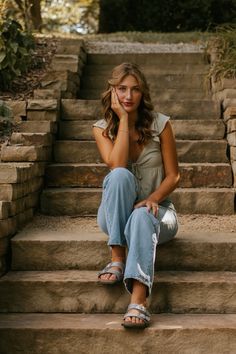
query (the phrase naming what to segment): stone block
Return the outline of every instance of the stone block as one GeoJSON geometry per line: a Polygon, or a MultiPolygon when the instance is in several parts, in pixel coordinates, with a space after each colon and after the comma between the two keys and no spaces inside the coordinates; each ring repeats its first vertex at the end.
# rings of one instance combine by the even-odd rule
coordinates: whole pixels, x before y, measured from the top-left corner
{"type": "MultiPolygon", "coordinates": [[[[180,188],[175,190],[171,196],[178,212],[182,214],[205,214],[228,215],[234,214],[234,190],[230,188],[180,188]]],[[[48,215],[96,215],[101,199],[101,189],[89,188],[47,188],[49,189],[44,189],[41,195],[41,211],[48,215]]]]}
{"type": "MultiPolygon", "coordinates": [[[[221,163],[228,162],[227,158],[226,153],[227,144],[225,140],[177,140],[177,150],[178,154],[179,162],[197,163],[201,162],[216,163],[221,163]],[[211,147],[214,146],[214,149],[211,147]]],[[[57,141],[54,146],[54,158],[56,162],[67,163],[94,163],[101,162],[101,158],[95,143],[94,141],[57,141]]]]}
{"type": "Polygon", "coordinates": [[[225,111],[223,117],[224,115],[224,121],[226,122],[230,119],[236,117],[236,107],[228,107],[225,111]]]}
{"type": "Polygon", "coordinates": [[[230,146],[230,157],[231,161],[236,161],[236,146],[230,146]]]}
{"type": "Polygon", "coordinates": [[[61,95],[61,92],[57,90],[49,89],[36,89],[38,90],[34,90],[34,99],[60,99],[61,95]]]}
{"type": "Polygon", "coordinates": [[[59,105],[58,104],[58,100],[56,99],[47,99],[49,100],[41,99],[43,100],[35,99],[29,99],[27,105],[27,112],[30,111],[45,111],[43,110],[49,111],[53,111],[58,110],[59,105]]]}
{"type": "Polygon", "coordinates": [[[6,255],[2,256],[0,256],[0,278],[5,272],[6,274],[7,268],[7,264],[6,255]]]}
{"type": "Polygon", "coordinates": [[[38,206],[39,202],[39,192],[35,192],[21,198],[13,201],[9,204],[9,215],[10,217],[14,217],[25,212],[26,210],[30,209],[35,208],[38,206]]]}
{"type": "Polygon", "coordinates": [[[228,133],[227,136],[227,140],[229,144],[229,145],[234,146],[236,147],[236,132],[234,131],[235,132],[228,133]]]}
{"type": "Polygon", "coordinates": [[[79,116],[81,120],[86,119],[93,120],[97,118],[95,117],[99,117],[101,108],[100,102],[97,100],[78,100],[76,99],[66,100],[65,99],[61,101],[62,113],[62,118],[66,120],[78,120],[78,116],[79,116]]]}
{"type": "Polygon", "coordinates": [[[236,89],[224,89],[224,90],[216,92],[212,95],[212,98],[215,100],[222,102],[226,99],[235,99],[236,97],[236,89]]]}
{"type": "Polygon", "coordinates": [[[84,45],[82,40],[72,39],[73,40],[69,39],[68,40],[64,40],[59,43],[58,43],[56,52],[59,56],[59,54],[64,55],[76,55],[80,57],[84,63],[86,62],[86,58],[87,56],[84,50],[83,45],[84,45]]]}
{"type": "MultiPolygon", "coordinates": [[[[198,354],[202,353],[213,354],[235,354],[236,342],[236,314],[173,314],[169,313],[153,315],[151,327],[142,332],[135,330],[128,331],[121,328],[122,314],[63,314],[59,313],[51,314],[34,313],[22,314],[1,314],[1,350],[3,354],[28,353],[38,354],[43,353],[56,353],[60,347],[60,353],[86,353],[101,354],[122,353],[175,354],[198,354]]],[[[71,293],[65,302],[70,301],[71,293]]],[[[88,291],[88,298],[92,295],[88,291]]]]}
{"type": "Polygon", "coordinates": [[[0,199],[0,220],[7,219],[9,216],[9,211],[10,203],[6,201],[1,198],[0,199]]]}
{"type": "Polygon", "coordinates": [[[50,133],[55,134],[57,131],[57,124],[56,122],[46,121],[24,121],[19,125],[18,130],[19,132],[32,133],[50,133]]]}
{"type": "Polygon", "coordinates": [[[50,121],[54,122],[58,120],[59,116],[59,111],[29,111],[31,110],[27,111],[27,119],[30,121],[50,121]]]}
{"type": "Polygon", "coordinates": [[[9,238],[7,237],[5,238],[1,238],[0,241],[0,258],[8,252],[9,246],[9,238]]]}
{"type": "Polygon", "coordinates": [[[1,157],[2,161],[9,162],[22,162],[41,161],[50,161],[51,159],[51,147],[37,146],[4,146],[2,149],[1,153],[1,157]]]}
{"type": "Polygon", "coordinates": [[[59,91],[69,91],[70,89],[70,83],[73,83],[72,82],[79,87],[80,81],[79,74],[68,71],[51,71],[53,72],[48,72],[43,78],[41,82],[41,87],[44,89],[51,89],[59,91]]]}
{"type": "Polygon", "coordinates": [[[229,107],[236,107],[236,97],[234,98],[228,98],[224,99],[222,105],[223,105],[223,109],[225,110],[229,107]]]}
{"type": "Polygon", "coordinates": [[[226,89],[236,89],[236,79],[230,79],[224,78],[224,79],[217,81],[212,80],[212,90],[214,93],[218,91],[220,91],[226,89]]]}
{"type": "Polygon", "coordinates": [[[51,134],[49,133],[14,133],[11,135],[10,142],[12,145],[16,144],[20,144],[25,146],[32,145],[36,145],[51,146],[53,142],[53,139],[51,134]]]}
{"type": "Polygon", "coordinates": [[[79,68],[79,57],[78,55],[64,54],[56,54],[58,55],[54,55],[51,65],[52,70],[57,71],[63,71],[68,70],[74,72],[78,72],[79,68]]]}
{"type": "Polygon", "coordinates": [[[0,200],[9,201],[16,200],[36,191],[40,190],[43,184],[43,178],[41,177],[36,177],[32,179],[31,179],[26,182],[22,183],[8,184],[0,184],[0,200]]]}
{"type": "Polygon", "coordinates": [[[236,161],[231,161],[232,170],[233,174],[233,183],[235,189],[236,187],[236,161]]]}
{"type": "Polygon", "coordinates": [[[23,210],[25,211],[21,213],[16,215],[15,218],[17,224],[17,228],[18,230],[23,227],[31,220],[32,220],[34,214],[34,210],[33,208],[29,208],[31,209],[23,210]]]}
{"type": "Polygon", "coordinates": [[[236,115],[235,118],[229,119],[227,122],[227,133],[229,133],[236,132],[236,115]]]}
{"type": "Polygon", "coordinates": [[[16,121],[20,121],[22,117],[25,117],[26,115],[26,101],[25,101],[10,100],[5,102],[8,107],[12,110],[15,122],[16,121]]]}
{"type": "Polygon", "coordinates": [[[2,238],[14,235],[17,230],[17,222],[16,218],[12,217],[11,218],[3,219],[5,220],[0,220],[0,238],[2,238]]]}
{"type": "Polygon", "coordinates": [[[21,183],[33,177],[34,173],[33,172],[33,164],[31,163],[0,163],[0,183],[21,183]]]}

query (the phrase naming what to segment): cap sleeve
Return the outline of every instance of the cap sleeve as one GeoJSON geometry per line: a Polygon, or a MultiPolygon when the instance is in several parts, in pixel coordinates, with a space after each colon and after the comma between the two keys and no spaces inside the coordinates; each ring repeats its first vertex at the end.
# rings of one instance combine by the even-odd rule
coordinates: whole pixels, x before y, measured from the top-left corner
{"type": "Polygon", "coordinates": [[[152,125],[151,125],[153,140],[159,142],[159,135],[161,134],[165,127],[167,122],[170,120],[170,117],[158,112],[159,113],[154,113],[154,119],[152,125]]]}
{"type": "Polygon", "coordinates": [[[102,129],[106,129],[107,127],[107,121],[106,123],[105,119],[101,119],[97,121],[93,124],[93,127],[97,127],[102,129]]]}

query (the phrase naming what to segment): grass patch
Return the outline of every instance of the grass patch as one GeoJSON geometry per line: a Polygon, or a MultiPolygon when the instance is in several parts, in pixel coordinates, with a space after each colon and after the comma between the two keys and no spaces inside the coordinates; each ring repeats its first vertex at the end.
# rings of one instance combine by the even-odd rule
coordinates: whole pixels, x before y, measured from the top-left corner
{"type": "Polygon", "coordinates": [[[217,55],[216,60],[212,64],[208,76],[213,77],[217,80],[224,78],[236,78],[236,25],[226,25],[217,27],[215,35],[209,41],[207,50],[211,52],[211,51],[215,51],[217,55]]]}

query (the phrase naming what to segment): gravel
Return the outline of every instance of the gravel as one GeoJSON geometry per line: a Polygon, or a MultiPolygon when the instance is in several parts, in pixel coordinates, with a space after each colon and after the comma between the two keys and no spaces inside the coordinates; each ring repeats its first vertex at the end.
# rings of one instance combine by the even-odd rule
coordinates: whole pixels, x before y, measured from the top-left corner
{"type": "MultiPolygon", "coordinates": [[[[178,215],[180,227],[178,231],[183,232],[196,231],[203,232],[219,232],[236,233],[236,215],[226,215],[222,216],[216,215],[205,215],[194,214],[190,215],[178,215]]],[[[32,221],[29,226],[37,229],[59,231],[63,230],[68,231],[72,231],[86,230],[86,232],[95,231],[99,231],[99,227],[97,226],[96,217],[81,217],[59,216],[48,216],[37,214],[32,221]]]]}
{"type": "Polygon", "coordinates": [[[99,54],[107,53],[111,54],[126,53],[174,53],[196,53],[203,52],[204,48],[203,44],[180,43],[172,44],[173,43],[165,44],[159,44],[161,43],[155,44],[136,43],[106,42],[107,41],[102,42],[89,41],[85,42],[86,51],[90,54],[101,53],[99,54]]]}

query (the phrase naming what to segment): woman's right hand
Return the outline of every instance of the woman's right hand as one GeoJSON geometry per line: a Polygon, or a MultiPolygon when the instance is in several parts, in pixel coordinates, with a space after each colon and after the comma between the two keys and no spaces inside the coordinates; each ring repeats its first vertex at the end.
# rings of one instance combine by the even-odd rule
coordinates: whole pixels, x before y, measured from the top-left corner
{"type": "Polygon", "coordinates": [[[122,106],[120,102],[119,101],[117,94],[114,87],[113,89],[112,87],[111,94],[111,107],[112,109],[116,114],[120,120],[124,118],[124,119],[128,119],[128,115],[124,108],[122,106]]]}

